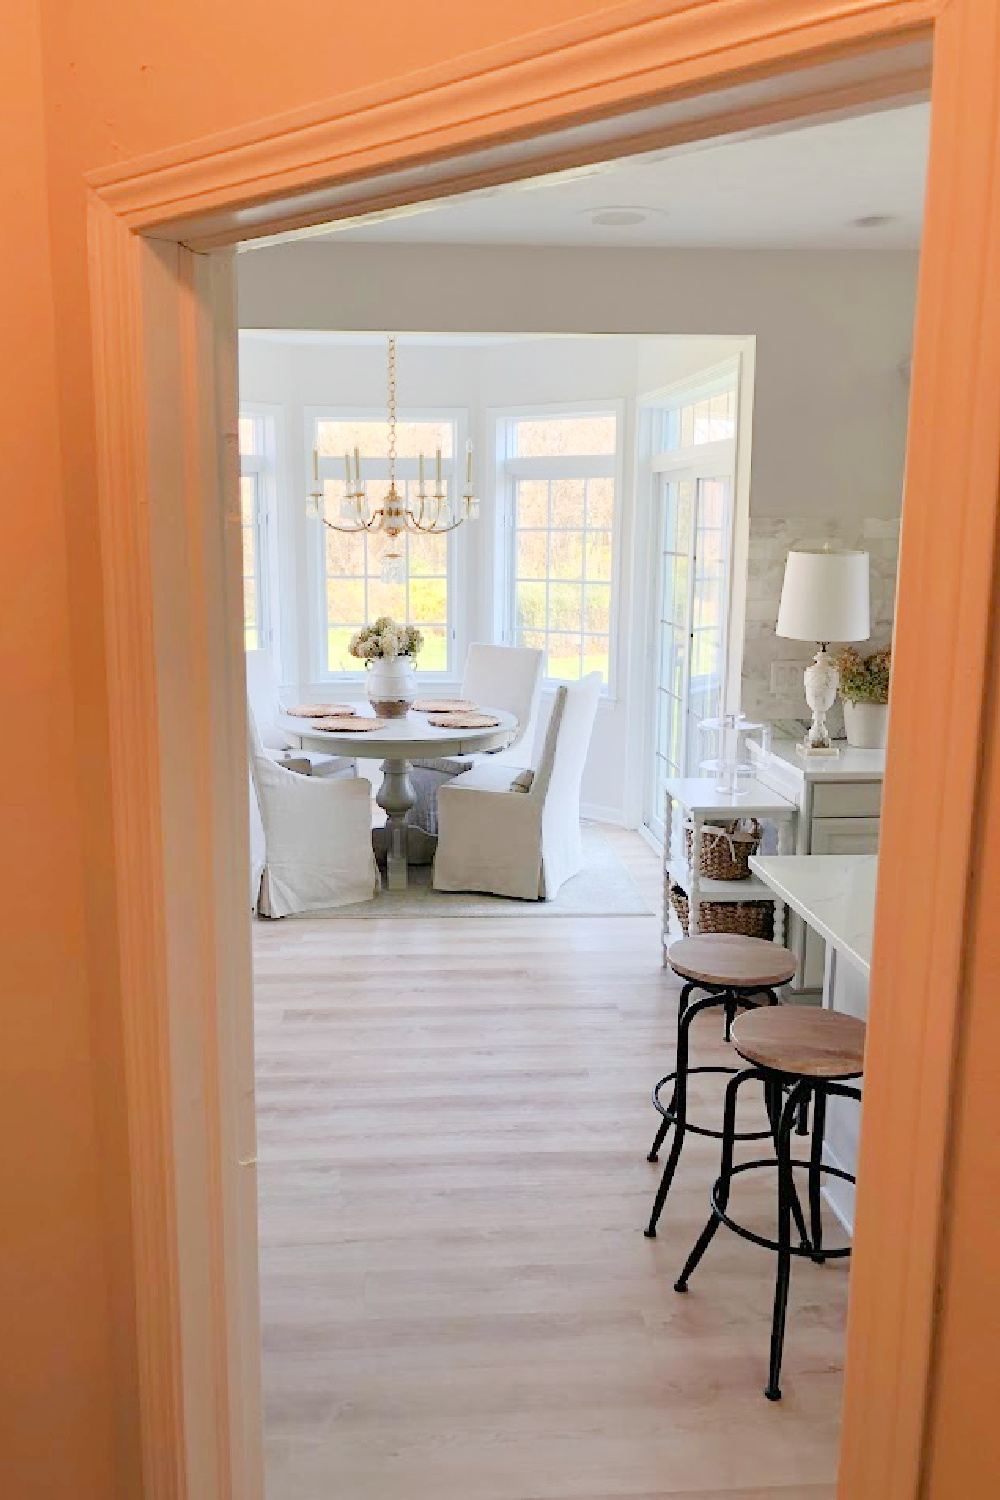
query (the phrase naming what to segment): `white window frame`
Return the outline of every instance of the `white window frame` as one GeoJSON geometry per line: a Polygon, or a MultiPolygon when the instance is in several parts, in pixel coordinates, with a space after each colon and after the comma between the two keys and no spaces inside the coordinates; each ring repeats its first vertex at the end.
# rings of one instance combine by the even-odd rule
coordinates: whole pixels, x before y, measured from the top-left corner
{"type": "Polygon", "coordinates": [[[283,443],[283,410],[270,404],[244,401],[239,404],[239,418],[254,420],[260,442],[260,452],[249,455],[240,454],[240,476],[254,475],[255,489],[254,541],[258,649],[267,650],[277,663],[279,653],[278,604],[279,600],[278,475],[279,459],[283,443]]]}
{"type": "MultiPolygon", "coordinates": [[[[515,493],[517,479],[541,479],[611,477],[614,485],[610,592],[608,676],[601,690],[601,698],[612,703],[616,699],[624,486],[624,400],[605,400],[544,403],[494,409],[491,413],[495,435],[495,546],[494,637],[499,643],[512,645],[516,639],[515,602],[515,493]],[[615,455],[545,456],[518,458],[514,452],[516,424],[522,420],[613,415],[615,419],[615,455]]],[[[543,688],[552,691],[563,679],[544,677],[543,688]]]]}
{"type": "MultiPolygon", "coordinates": [[[[648,636],[651,646],[646,673],[642,777],[642,828],[659,844],[662,813],[653,806],[655,791],[655,758],[659,657],[658,627],[662,593],[662,551],[665,514],[659,490],[664,481],[728,479],[730,496],[729,529],[724,596],[725,616],[722,633],[722,708],[729,713],[739,706],[740,673],[732,647],[734,612],[740,601],[735,594],[740,562],[740,515],[741,491],[739,464],[739,434],[743,419],[741,406],[744,395],[740,358],[735,359],[643,397],[647,462],[647,489],[653,520],[651,530],[651,555],[655,561],[649,597],[648,636]],[[736,391],[736,432],[732,438],[710,441],[670,450],[664,447],[668,412],[731,387],[736,391]]],[[[687,774],[696,774],[696,768],[687,767],[687,774]]],[[[685,680],[690,667],[685,663],[685,680]]]]}
{"type": "MultiPolygon", "coordinates": [[[[362,683],[365,669],[359,661],[357,671],[332,670],[327,660],[328,636],[325,553],[326,527],[317,517],[307,519],[307,575],[310,598],[309,617],[309,655],[313,682],[362,683]]],[[[452,684],[461,678],[467,643],[465,638],[466,594],[469,553],[468,528],[476,523],[467,521],[447,535],[448,663],[445,672],[420,672],[420,681],[427,685],[452,684]]],[[[469,431],[470,414],[468,408],[408,406],[397,411],[398,422],[451,422],[454,432],[452,458],[442,458],[442,476],[451,481],[451,494],[457,495],[464,476],[461,470],[469,431]]],[[[318,422],[387,422],[386,406],[303,406],[304,473],[308,475],[309,490],[313,488],[313,456],[318,422]]],[[[319,480],[344,478],[344,456],[319,457],[319,480]]],[[[388,478],[388,458],[361,458],[362,479],[388,478]]],[[[398,478],[417,479],[418,459],[396,459],[396,471],[398,478]]],[[[428,486],[433,479],[434,454],[424,455],[428,486]]]]}

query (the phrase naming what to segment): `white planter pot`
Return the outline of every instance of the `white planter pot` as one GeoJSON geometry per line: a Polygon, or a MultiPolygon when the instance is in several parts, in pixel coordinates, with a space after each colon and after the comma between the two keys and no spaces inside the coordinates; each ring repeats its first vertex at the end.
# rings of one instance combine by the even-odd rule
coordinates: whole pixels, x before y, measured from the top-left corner
{"type": "Polygon", "coordinates": [[[367,695],[376,714],[385,718],[404,717],[415,698],[417,690],[413,659],[410,655],[384,658],[377,658],[369,664],[366,685],[367,695]]]}
{"type": "Polygon", "coordinates": [[[885,749],[888,711],[888,706],[884,704],[868,703],[855,703],[845,700],[843,705],[846,736],[849,745],[856,748],[875,749],[885,749]]]}

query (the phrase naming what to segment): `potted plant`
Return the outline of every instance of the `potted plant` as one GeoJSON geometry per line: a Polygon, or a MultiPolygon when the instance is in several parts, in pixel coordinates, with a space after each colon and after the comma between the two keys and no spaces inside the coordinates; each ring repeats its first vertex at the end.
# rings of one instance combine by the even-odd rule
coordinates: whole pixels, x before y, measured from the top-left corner
{"type": "Polygon", "coordinates": [[[848,646],[843,649],[837,659],[840,692],[843,700],[846,735],[849,745],[858,748],[885,748],[891,666],[891,648],[878,650],[863,658],[857,650],[848,646]]]}
{"type": "Polygon", "coordinates": [[[390,617],[384,616],[354,634],[349,644],[350,653],[367,664],[366,692],[376,714],[385,718],[404,717],[416,697],[415,658],[424,643],[422,633],[414,627],[399,624],[390,617]]]}

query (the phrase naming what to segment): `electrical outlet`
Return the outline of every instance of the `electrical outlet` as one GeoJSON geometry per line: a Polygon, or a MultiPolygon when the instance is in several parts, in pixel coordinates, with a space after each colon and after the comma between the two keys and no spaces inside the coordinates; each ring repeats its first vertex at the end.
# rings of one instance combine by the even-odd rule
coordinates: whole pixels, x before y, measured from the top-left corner
{"type": "Polygon", "coordinates": [[[788,696],[802,693],[804,665],[795,661],[772,661],[770,673],[770,691],[777,696],[788,696]]]}

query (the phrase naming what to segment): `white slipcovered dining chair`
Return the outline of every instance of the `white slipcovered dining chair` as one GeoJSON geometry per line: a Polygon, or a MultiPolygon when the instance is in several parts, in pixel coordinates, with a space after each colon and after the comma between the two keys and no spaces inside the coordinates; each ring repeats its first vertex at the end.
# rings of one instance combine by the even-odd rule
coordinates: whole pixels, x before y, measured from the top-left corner
{"type": "Polygon", "coordinates": [[[248,728],[251,780],[251,899],[262,916],[277,917],[313,912],[372,900],[379,890],[380,881],[372,847],[370,782],[363,777],[322,778],[291,771],[273,761],[260,740],[251,706],[248,699],[248,728]]]}
{"type": "Polygon", "coordinates": [[[582,776],[592,734],[602,678],[594,672],[575,684],[560,686],[534,769],[518,774],[515,766],[487,759],[440,787],[438,799],[438,842],[432,879],[436,890],[473,891],[531,900],[554,898],[561,886],[581,869],[580,793],[582,776]]]}
{"type": "Polygon", "coordinates": [[[271,654],[264,650],[246,651],[246,676],[248,697],[252,707],[261,743],[268,757],[288,769],[321,777],[356,776],[357,766],[354,760],[318,751],[296,748],[292,738],[277,725],[278,714],[283,713],[271,654]]]}
{"type": "Polygon", "coordinates": [[[437,830],[437,797],[440,786],[485,760],[523,767],[528,763],[525,748],[532,744],[528,736],[535,726],[542,683],[543,653],[539,649],[475,643],[469,647],[460,696],[482,706],[512,713],[517,719],[517,728],[506,748],[490,754],[414,760],[411,775],[416,802],[406,820],[433,835],[437,830]]]}

